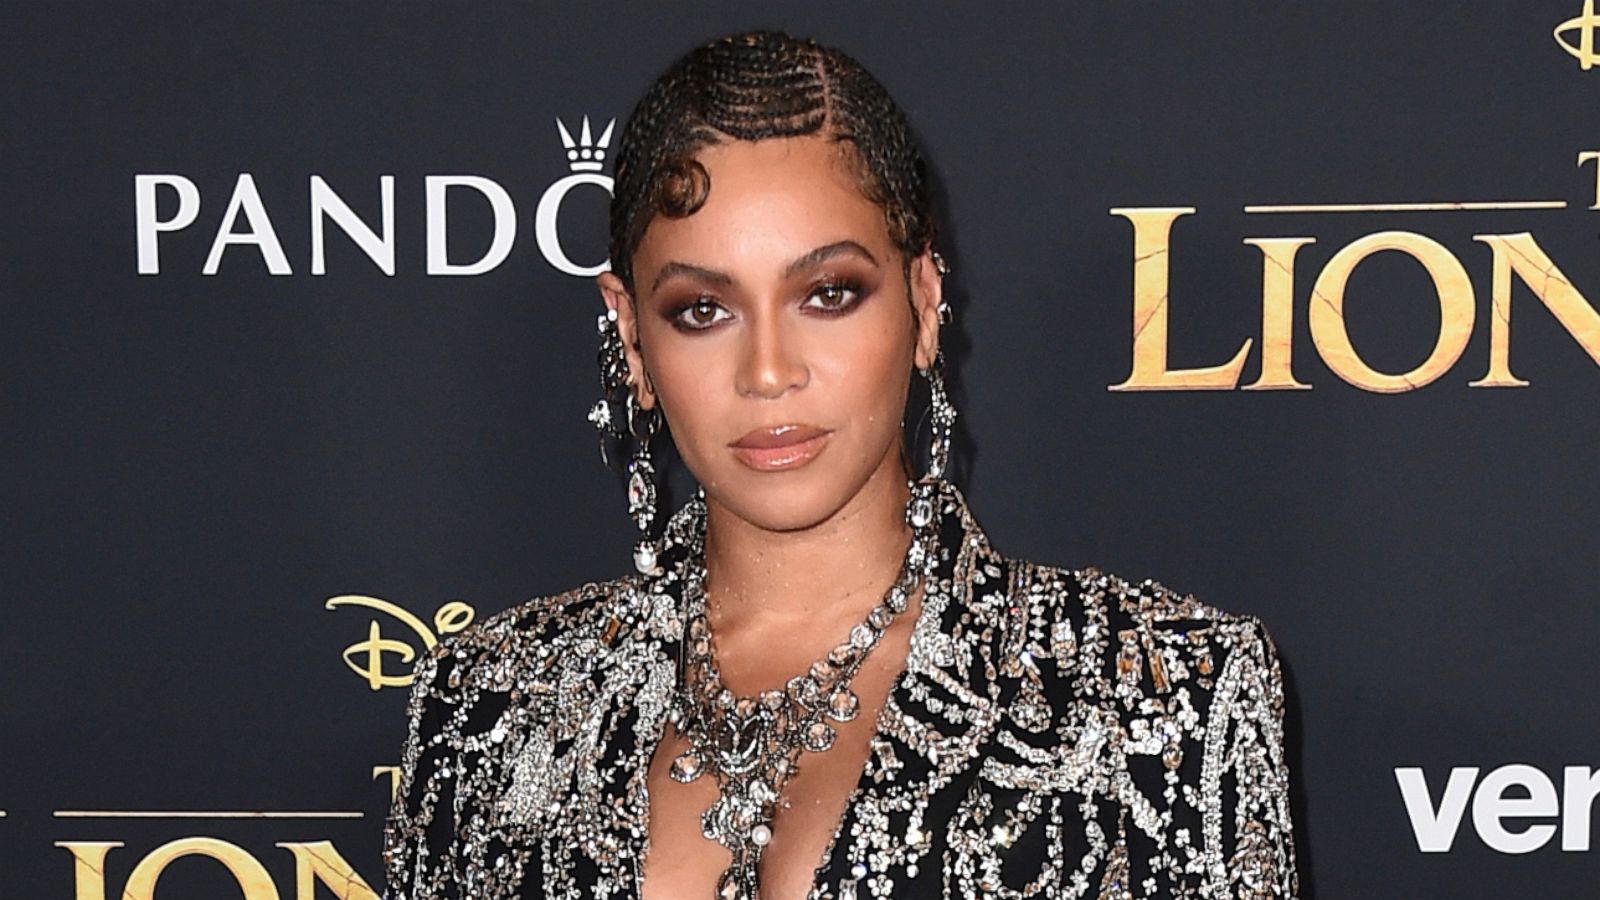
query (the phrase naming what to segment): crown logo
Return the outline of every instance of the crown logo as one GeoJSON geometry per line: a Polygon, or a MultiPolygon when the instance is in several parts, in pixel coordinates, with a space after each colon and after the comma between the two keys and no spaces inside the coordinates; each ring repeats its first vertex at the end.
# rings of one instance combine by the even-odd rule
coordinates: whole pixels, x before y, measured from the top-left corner
{"type": "Polygon", "coordinates": [[[558,117],[556,122],[567,156],[571,170],[575,172],[588,171],[598,171],[602,169],[606,149],[609,145],[615,123],[614,118],[608,123],[597,141],[592,138],[589,117],[583,116],[579,139],[575,142],[571,133],[558,117]]]}
{"type": "Polygon", "coordinates": [[[1596,54],[1595,41],[1596,32],[1600,30],[1600,16],[1596,16],[1594,0],[1586,0],[1581,14],[1558,25],[1554,31],[1555,40],[1567,52],[1579,60],[1581,69],[1588,70],[1600,63],[1600,54],[1596,54]],[[1577,32],[1577,44],[1571,43],[1565,35],[1573,32],[1577,32]]]}

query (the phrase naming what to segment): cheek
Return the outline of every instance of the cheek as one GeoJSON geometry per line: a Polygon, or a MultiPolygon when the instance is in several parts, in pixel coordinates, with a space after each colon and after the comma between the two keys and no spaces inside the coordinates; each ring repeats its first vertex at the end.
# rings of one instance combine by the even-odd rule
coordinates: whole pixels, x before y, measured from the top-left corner
{"type": "Polygon", "coordinates": [[[747,420],[748,414],[741,416],[734,387],[737,361],[736,346],[731,342],[719,342],[664,333],[656,337],[659,350],[649,362],[658,400],[666,416],[677,453],[701,480],[715,481],[720,448],[735,436],[727,433],[733,424],[747,420]]]}
{"type": "Polygon", "coordinates": [[[882,419],[891,419],[896,426],[903,408],[912,360],[912,347],[904,317],[880,314],[850,330],[840,329],[821,345],[813,371],[832,394],[866,424],[885,427],[882,419]]]}
{"type": "Polygon", "coordinates": [[[683,438],[700,433],[717,420],[726,417],[724,406],[728,401],[731,372],[720,354],[699,348],[695,353],[677,352],[663,355],[653,366],[653,378],[659,401],[667,413],[675,434],[683,438]]]}

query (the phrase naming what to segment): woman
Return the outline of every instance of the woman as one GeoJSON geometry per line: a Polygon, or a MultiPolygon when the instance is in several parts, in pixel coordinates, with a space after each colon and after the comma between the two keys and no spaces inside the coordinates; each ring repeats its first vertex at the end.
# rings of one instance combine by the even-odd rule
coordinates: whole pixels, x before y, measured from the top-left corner
{"type": "Polygon", "coordinates": [[[1007,557],[994,550],[946,472],[953,411],[944,393],[939,328],[949,321],[925,168],[903,116],[871,75],[841,52],[774,32],[727,37],[690,52],[643,97],[620,137],[611,210],[611,270],[600,276],[603,398],[589,418],[607,434],[632,441],[628,507],[645,533],[634,553],[637,572],[520,605],[442,644],[417,667],[404,769],[385,848],[391,898],[598,897],[1290,897],[1297,891],[1282,739],[1282,687],[1273,644],[1257,620],[1227,614],[1156,584],[1007,557]],[[656,536],[652,442],[666,427],[700,488],[656,536]],[[902,429],[914,369],[929,384],[932,442],[923,474],[915,472],[902,429]]]}

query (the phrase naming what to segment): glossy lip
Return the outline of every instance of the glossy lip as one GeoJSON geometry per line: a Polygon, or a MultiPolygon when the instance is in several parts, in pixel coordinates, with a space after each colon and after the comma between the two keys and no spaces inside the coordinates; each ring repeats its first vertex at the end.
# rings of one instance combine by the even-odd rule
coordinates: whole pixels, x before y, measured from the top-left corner
{"type": "Polygon", "coordinates": [[[821,451],[831,436],[831,432],[814,426],[799,424],[786,424],[751,431],[729,446],[737,458],[750,468],[760,471],[773,471],[796,468],[805,465],[821,451]]]}

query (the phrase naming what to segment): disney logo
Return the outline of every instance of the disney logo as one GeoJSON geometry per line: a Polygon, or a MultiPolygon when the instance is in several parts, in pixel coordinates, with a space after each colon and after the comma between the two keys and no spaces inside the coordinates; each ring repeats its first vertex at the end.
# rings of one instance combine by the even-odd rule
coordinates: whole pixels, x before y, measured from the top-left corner
{"type": "MultiPolygon", "coordinates": [[[[415,648],[408,640],[384,636],[378,619],[370,620],[367,638],[345,647],[342,657],[349,668],[366,680],[371,690],[376,691],[384,687],[403,687],[412,684],[414,674],[408,669],[391,674],[384,667],[385,654],[396,654],[401,665],[413,662],[418,654],[415,648]]],[[[332,610],[347,606],[366,608],[386,614],[407,627],[421,642],[426,651],[436,646],[440,637],[461,631],[471,624],[475,616],[475,609],[460,600],[445,602],[434,614],[431,630],[421,619],[397,604],[373,596],[348,594],[331,597],[325,603],[325,609],[332,610]]]]}

